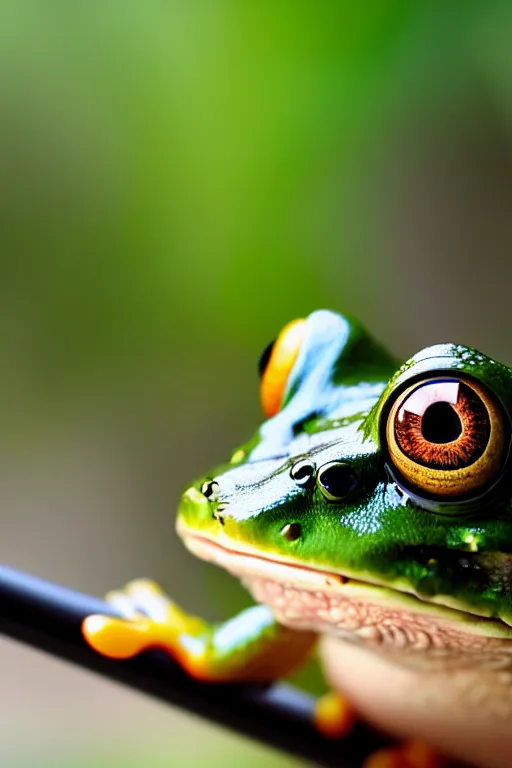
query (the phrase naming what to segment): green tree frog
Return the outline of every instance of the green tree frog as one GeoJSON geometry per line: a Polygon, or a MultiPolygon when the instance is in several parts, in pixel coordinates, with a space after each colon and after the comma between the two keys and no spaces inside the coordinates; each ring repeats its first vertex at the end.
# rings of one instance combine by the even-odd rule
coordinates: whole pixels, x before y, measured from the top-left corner
{"type": "MultiPolygon", "coordinates": [[[[355,709],[393,732],[396,718],[422,720],[424,728],[404,724],[402,730],[414,741],[368,759],[367,766],[440,766],[440,758],[413,740],[420,736],[450,750],[450,743],[439,724],[439,715],[464,738],[473,728],[488,733],[479,749],[470,740],[457,756],[483,766],[512,766],[512,622],[512,482],[511,461],[512,369],[466,346],[447,343],[425,348],[402,366],[356,322],[324,309],[287,325],[260,358],[261,398],[265,419],[254,436],[225,462],[185,490],[178,507],[177,530],[187,547],[197,556],[225,568],[243,582],[258,604],[224,623],[214,626],[181,610],[151,582],[135,581],[109,598],[128,620],[88,616],[82,629],[90,645],[105,655],[124,659],[154,645],[167,649],[192,676],[205,681],[271,681],[285,675],[308,658],[319,636],[332,638],[326,644],[331,680],[355,698],[355,709]],[[385,682],[378,691],[370,685],[381,678],[385,682]],[[333,647],[339,659],[333,667],[333,647]]],[[[340,694],[319,702],[318,725],[332,736],[346,732],[351,724],[350,708],[340,694]]]]}

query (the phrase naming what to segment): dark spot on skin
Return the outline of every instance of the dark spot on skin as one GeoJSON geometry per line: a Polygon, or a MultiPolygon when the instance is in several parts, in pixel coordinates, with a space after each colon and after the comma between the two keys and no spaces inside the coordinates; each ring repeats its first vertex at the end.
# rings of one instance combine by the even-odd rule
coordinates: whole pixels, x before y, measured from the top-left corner
{"type": "Polygon", "coordinates": [[[436,558],[429,558],[426,564],[427,568],[427,572],[418,583],[418,590],[422,590],[424,594],[432,595],[437,590],[439,579],[442,574],[439,562],[436,558]]]}
{"type": "Polygon", "coordinates": [[[318,412],[314,411],[309,414],[306,418],[301,419],[293,424],[292,429],[293,436],[296,437],[300,435],[307,430],[304,429],[308,422],[318,419],[320,415],[318,412]]]}
{"type": "Polygon", "coordinates": [[[410,581],[419,595],[430,596],[437,594],[445,594],[448,584],[454,595],[476,594],[481,595],[487,590],[503,598],[512,598],[512,553],[492,551],[488,552],[464,552],[459,549],[436,545],[401,546],[388,550],[387,557],[389,562],[409,563],[412,568],[410,581]]]}
{"type": "Polygon", "coordinates": [[[429,575],[425,575],[417,581],[415,587],[417,594],[426,597],[431,597],[435,595],[439,592],[440,586],[439,580],[429,575]]]}
{"type": "Polygon", "coordinates": [[[302,529],[300,523],[291,523],[284,526],[281,533],[288,541],[294,541],[300,538],[302,534],[302,529]]]}

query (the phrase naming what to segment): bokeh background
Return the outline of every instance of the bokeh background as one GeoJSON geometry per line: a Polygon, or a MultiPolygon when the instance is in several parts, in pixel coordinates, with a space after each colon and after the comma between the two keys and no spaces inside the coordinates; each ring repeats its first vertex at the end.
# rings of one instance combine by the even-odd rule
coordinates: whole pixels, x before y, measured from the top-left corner
{"type": "MultiPolygon", "coordinates": [[[[448,340],[468,343],[512,365],[510,310],[512,219],[512,5],[506,0],[443,3],[402,0],[310,3],[213,0],[146,2],[63,3],[10,0],[0,3],[0,561],[97,595],[141,574],[156,578],[184,605],[212,618],[226,617],[246,599],[226,575],[192,559],[176,539],[172,520],[182,486],[225,457],[260,421],[256,363],[261,350],[287,320],[324,306],[356,315],[397,354],[406,357],[427,344],[448,340]]],[[[263,757],[268,765],[283,768],[297,763],[81,671],[1,639],[0,644],[0,762],[2,766],[194,765],[253,765],[263,757]]]]}

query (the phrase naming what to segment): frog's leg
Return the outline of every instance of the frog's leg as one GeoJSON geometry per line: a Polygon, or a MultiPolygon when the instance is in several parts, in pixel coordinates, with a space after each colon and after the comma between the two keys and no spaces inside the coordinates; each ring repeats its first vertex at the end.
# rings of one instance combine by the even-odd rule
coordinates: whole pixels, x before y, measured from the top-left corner
{"type": "MultiPolygon", "coordinates": [[[[363,764],[363,768],[449,768],[446,758],[425,743],[411,740],[386,748],[380,749],[369,756],[363,764]]],[[[320,698],[315,706],[314,719],[315,726],[328,738],[341,738],[347,735],[351,731],[356,720],[356,716],[351,706],[343,696],[336,692],[329,692],[320,698]]]]}
{"type": "Polygon", "coordinates": [[[270,682],[284,676],[306,661],[316,641],[315,633],[294,631],[278,624],[267,607],[259,605],[246,610],[226,622],[212,625],[199,618],[187,614],[168,599],[155,583],[145,580],[130,582],[123,591],[108,593],[107,600],[124,618],[119,619],[100,615],[89,615],[83,622],[82,631],[87,642],[100,654],[114,658],[129,658],[149,648],[161,648],[169,652],[188,673],[198,680],[216,682],[243,681],[270,682]]]}
{"type": "MultiPolygon", "coordinates": [[[[100,615],[91,615],[84,620],[82,628],[85,639],[100,654],[114,658],[129,658],[149,648],[159,647],[169,652],[192,677],[205,682],[251,681],[270,682],[285,676],[307,660],[316,642],[316,634],[308,632],[299,632],[285,627],[276,621],[267,606],[259,605],[243,611],[237,616],[223,623],[212,625],[197,617],[187,614],[168,598],[155,583],[148,580],[134,580],[121,591],[110,592],[105,598],[123,618],[119,619],[100,615]]],[[[350,732],[355,722],[354,712],[345,699],[337,693],[330,693],[320,698],[314,713],[314,725],[328,738],[342,738],[350,732]]]]}

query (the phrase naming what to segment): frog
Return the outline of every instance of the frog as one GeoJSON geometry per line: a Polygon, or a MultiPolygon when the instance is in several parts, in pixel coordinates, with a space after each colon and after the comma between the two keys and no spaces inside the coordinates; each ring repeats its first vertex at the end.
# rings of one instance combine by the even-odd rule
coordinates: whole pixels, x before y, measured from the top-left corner
{"type": "Polygon", "coordinates": [[[307,662],[319,642],[326,657],[339,659],[329,673],[336,692],[319,699],[315,719],[327,738],[344,738],[360,713],[395,736],[408,738],[367,758],[365,768],[429,768],[443,764],[442,752],[450,753],[450,741],[428,717],[448,706],[461,714],[455,726],[463,743],[468,729],[483,727],[487,736],[478,747],[462,745],[456,756],[482,768],[508,766],[512,714],[512,369],[468,346],[450,342],[426,347],[402,364],[356,320],[329,310],[319,310],[287,324],[263,353],[259,362],[260,396],[264,419],[255,434],[223,462],[185,489],[178,506],[176,530],[187,548],[196,556],[227,570],[249,590],[256,604],[224,622],[213,625],[180,609],[153,581],[138,580],[106,596],[121,617],[88,616],[83,623],[83,636],[96,651],[112,658],[128,658],[154,646],[167,650],[191,676],[204,682],[274,682],[307,662]],[[405,702],[405,710],[419,711],[428,725],[394,733],[394,711],[405,702]],[[381,690],[366,689],[365,680],[383,678],[381,690]]]}

